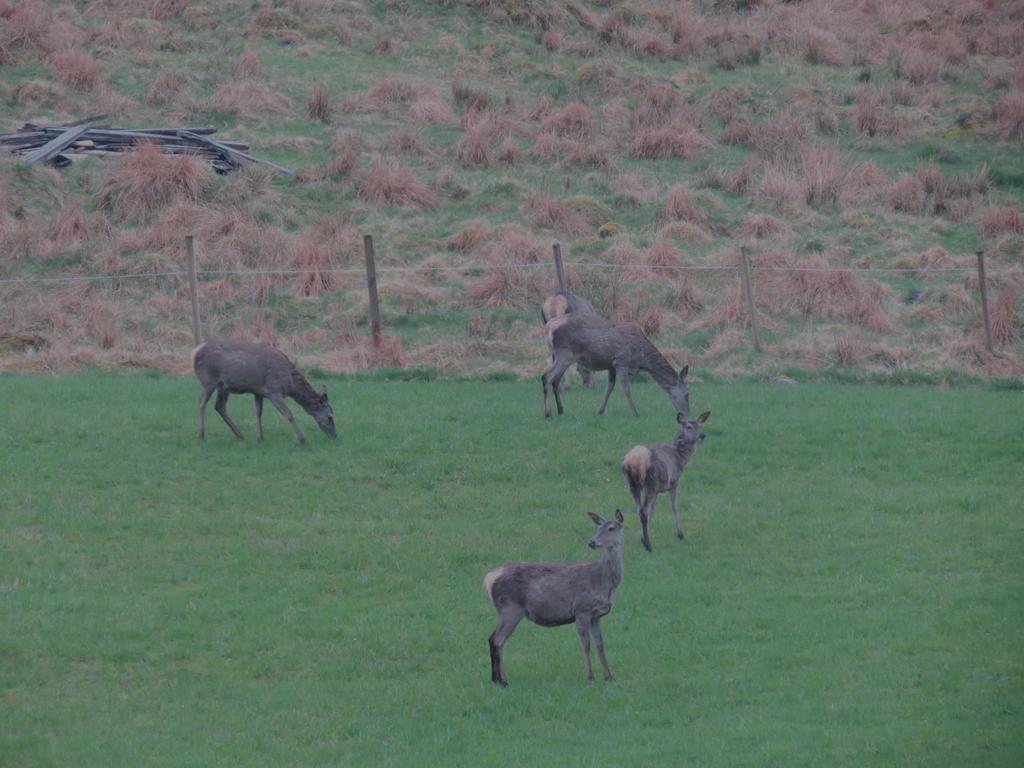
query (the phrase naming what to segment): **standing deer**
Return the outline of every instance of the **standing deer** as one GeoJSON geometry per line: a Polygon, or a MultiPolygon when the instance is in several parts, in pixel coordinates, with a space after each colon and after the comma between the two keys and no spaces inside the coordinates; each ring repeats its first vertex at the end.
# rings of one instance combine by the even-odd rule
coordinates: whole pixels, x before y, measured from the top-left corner
{"type": "Polygon", "coordinates": [[[622,462],[622,470],[636,504],[642,527],[642,542],[647,551],[652,551],[648,530],[650,521],[654,516],[657,494],[670,490],[677,537],[684,539],[677,503],[677,493],[680,476],[693,455],[695,448],[706,436],[701,427],[710,416],[710,411],[702,413],[696,420],[688,420],[681,414],[677,415],[680,430],[672,445],[637,445],[626,454],[622,462]]]}
{"type": "Polygon", "coordinates": [[[202,386],[202,392],[199,403],[199,439],[205,435],[205,411],[207,403],[214,390],[218,392],[215,409],[239,440],[244,436],[227,413],[226,407],[229,393],[249,393],[255,397],[257,440],[263,442],[262,411],[264,397],[268,398],[290,423],[299,442],[304,443],[304,437],[284,400],[286,396],[292,398],[315,419],[322,431],[332,438],[336,436],[336,428],[326,389],[316,392],[287,356],[273,347],[263,344],[214,338],[198,346],[192,353],[193,368],[202,386]]]}
{"type": "Polygon", "coordinates": [[[664,357],[648,339],[640,327],[634,323],[613,321],[596,316],[569,314],[549,321],[546,328],[549,345],[553,352],[553,363],[542,375],[545,416],[550,418],[549,389],[553,390],[559,414],[563,413],[560,391],[560,381],[567,368],[576,361],[591,370],[608,370],[608,380],[605,394],[597,413],[603,414],[617,378],[621,376],[623,392],[635,416],[639,415],[631,394],[629,375],[632,371],[645,370],[665,390],[677,411],[684,416],[688,414],[688,390],[685,381],[689,366],[683,368],[677,373],[664,357]]]}
{"type": "Polygon", "coordinates": [[[594,680],[590,654],[590,636],[594,638],[605,679],[610,681],[612,677],[605,655],[599,620],[611,611],[613,596],[623,577],[623,515],[617,509],[614,520],[609,521],[592,512],[587,514],[599,528],[588,544],[591,549],[604,548],[604,558],[570,564],[518,562],[507,563],[489,572],[484,578],[484,587],[498,612],[498,623],[489,640],[493,682],[507,687],[508,681],[502,657],[503,646],[524,616],[540,626],[553,627],[575,622],[582,647],[587,678],[594,680]]]}
{"type": "MultiPolygon", "coordinates": [[[[545,298],[541,308],[542,321],[545,325],[553,319],[572,313],[597,316],[596,311],[589,301],[566,290],[560,290],[545,298]]],[[[586,387],[594,387],[594,379],[593,372],[578,364],[577,369],[586,387]]]]}

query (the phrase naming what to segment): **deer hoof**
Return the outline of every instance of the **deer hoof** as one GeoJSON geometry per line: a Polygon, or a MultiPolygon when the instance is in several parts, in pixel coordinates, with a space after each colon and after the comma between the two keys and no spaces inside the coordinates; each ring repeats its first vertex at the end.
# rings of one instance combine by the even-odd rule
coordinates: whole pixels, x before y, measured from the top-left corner
{"type": "Polygon", "coordinates": [[[677,538],[681,540],[682,540],[686,539],[682,531],[677,531],[677,538]]]}
{"type": "Polygon", "coordinates": [[[644,548],[649,552],[653,552],[652,547],[650,543],[644,540],[643,544],[644,548]]]}

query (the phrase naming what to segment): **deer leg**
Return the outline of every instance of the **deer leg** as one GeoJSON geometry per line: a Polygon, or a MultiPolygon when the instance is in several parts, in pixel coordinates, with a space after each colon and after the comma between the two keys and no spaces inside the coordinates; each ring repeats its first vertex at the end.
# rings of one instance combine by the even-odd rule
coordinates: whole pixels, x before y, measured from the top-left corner
{"type": "Polygon", "coordinates": [[[670,488],[672,508],[675,520],[677,538],[681,539],[685,538],[681,527],[680,516],[677,505],[678,480],[670,488]]]}
{"type": "Polygon", "coordinates": [[[571,361],[561,360],[556,356],[551,365],[542,376],[542,381],[544,392],[544,400],[545,416],[549,418],[551,414],[548,391],[550,387],[554,393],[559,415],[564,412],[560,397],[559,384],[562,376],[571,363],[571,361]]]}
{"type": "Polygon", "coordinates": [[[598,656],[602,666],[605,680],[610,681],[614,679],[609,667],[604,651],[603,639],[601,634],[599,618],[595,618],[591,629],[591,633],[595,641],[598,656]]]}
{"type": "Polygon", "coordinates": [[[628,403],[635,417],[640,416],[631,395],[631,389],[628,369],[622,369],[622,388],[628,403]]]}
{"type": "Polygon", "coordinates": [[[590,651],[590,634],[591,624],[589,616],[581,615],[576,616],[576,626],[583,652],[587,680],[593,681],[593,674],[590,651]]]}
{"type": "Polygon", "coordinates": [[[215,382],[214,384],[204,385],[199,401],[199,425],[198,438],[203,439],[205,435],[205,414],[207,403],[216,387],[215,382]]]}
{"type": "Polygon", "coordinates": [[[577,365],[577,369],[580,374],[583,384],[588,388],[593,388],[595,385],[593,372],[590,369],[577,365]]]}
{"type": "Polygon", "coordinates": [[[493,633],[489,638],[489,644],[492,668],[492,681],[506,688],[508,683],[502,656],[502,650],[505,643],[524,615],[522,608],[516,605],[505,606],[499,613],[499,621],[493,633]]]}
{"type": "Polygon", "coordinates": [[[238,439],[242,439],[243,435],[235,423],[231,419],[228,414],[226,409],[226,405],[228,398],[228,391],[225,385],[219,385],[218,394],[215,405],[215,409],[232,431],[238,439]]]}
{"type": "Polygon", "coordinates": [[[263,403],[263,396],[258,394],[254,394],[254,398],[256,421],[257,441],[262,443],[263,439],[262,419],[263,403]]]}
{"type": "Polygon", "coordinates": [[[605,411],[609,399],[615,385],[616,377],[616,372],[614,368],[609,368],[608,371],[607,386],[605,394],[601,404],[597,410],[597,414],[602,415],[605,411]]]}
{"type": "Polygon", "coordinates": [[[645,492],[644,502],[640,511],[640,518],[642,526],[642,542],[647,551],[651,552],[652,548],[649,537],[649,524],[654,514],[657,494],[649,490],[645,492]]]}
{"type": "Polygon", "coordinates": [[[304,443],[304,436],[297,425],[291,412],[286,404],[282,395],[277,393],[267,395],[272,403],[289,422],[292,427],[297,439],[300,444],[304,443]]]}

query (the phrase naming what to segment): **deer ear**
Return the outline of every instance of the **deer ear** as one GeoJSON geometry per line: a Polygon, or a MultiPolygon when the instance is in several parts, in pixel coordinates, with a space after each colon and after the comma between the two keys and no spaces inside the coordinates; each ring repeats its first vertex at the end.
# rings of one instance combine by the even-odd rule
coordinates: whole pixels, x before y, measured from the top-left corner
{"type": "Polygon", "coordinates": [[[702,424],[706,422],[709,418],[712,412],[708,411],[705,411],[698,417],[697,421],[702,424]]]}
{"type": "Polygon", "coordinates": [[[679,377],[680,381],[684,381],[688,373],[689,367],[690,366],[686,365],[679,371],[679,377]]]}
{"type": "Polygon", "coordinates": [[[624,518],[622,513],[620,509],[616,509],[615,516],[616,521],[621,524],[624,522],[624,518]]]}
{"type": "Polygon", "coordinates": [[[326,387],[327,386],[323,386],[319,394],[321,403],[326,403],[328,400],[328,395],[326,387]]]}
{"type": "Polygon", "coordinates": [[[587,514],[594,523],[599,526],[604,524],[605,520],[600,516],[593,512],[588,512],[587,514]]]}

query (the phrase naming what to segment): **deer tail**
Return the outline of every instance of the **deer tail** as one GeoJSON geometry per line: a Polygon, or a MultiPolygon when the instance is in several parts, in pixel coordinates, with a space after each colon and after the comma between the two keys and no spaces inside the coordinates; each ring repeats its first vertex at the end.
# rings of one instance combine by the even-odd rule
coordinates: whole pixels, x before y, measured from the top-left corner
{"type": "Polygon", "coordinates": [[[631,449],[625,456],[622,463],[622,470],[632,490],[638,490],[643,487],[644,481],[651,462],[651,452],[647,447],[638,445],[631,449]]]}
{"type": "Polygon", "coordinates": [[[196,358],[206,346],[206,342],[203,343],[194,348],[190,353],[190,357],[193,369],[195,368],[196,364],[196,358]]]}
{"type": "Polygon", "coordinates": [[[504,574],[505,570],[504,565],[487,573],[484,579],[483,584],[489,598],[493,601],[493,596],[492,591],[494,583],[504,574]]]}

